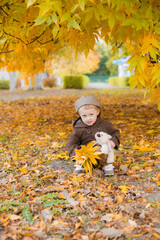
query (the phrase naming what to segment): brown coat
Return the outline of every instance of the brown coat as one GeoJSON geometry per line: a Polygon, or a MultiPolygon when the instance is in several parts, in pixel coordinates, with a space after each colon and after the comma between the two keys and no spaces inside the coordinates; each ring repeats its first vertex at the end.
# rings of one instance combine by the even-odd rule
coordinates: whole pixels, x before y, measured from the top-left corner
{"type": "Polygon", "coordinates": [[[120,131],[113,127],[112,123],[107,120],[105,120],[100,117],[98,117],[96,122],[94,125],[90,126],[87,125],[82,122],[81,118],[80,118],[77,120],[75,122],[73,126],[73,130],[69,139],[68,138],[67,148],[69,156],[71,157],[75,155],[75,149],[79,149],[81,146],[82,145],[87,145],[89,142],[94,141],[95,141],[95,133],[99,131],[102,131],[107,133],[111,135],[112,137],[111,141],[112,140],[115,144],[115,149],[118,149],[118,147],[120,143],[120,131]]]}

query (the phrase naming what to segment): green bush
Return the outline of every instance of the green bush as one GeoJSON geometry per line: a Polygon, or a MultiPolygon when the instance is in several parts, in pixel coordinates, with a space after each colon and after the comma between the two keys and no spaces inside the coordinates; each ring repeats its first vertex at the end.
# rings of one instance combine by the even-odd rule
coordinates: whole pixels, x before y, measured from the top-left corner
{"type": "Polygon", "coordinates": [[[89,78],[87,76],[83,75],[72,75],[68,76],[64,76],[63,79],[63,88],[70,88],[77,89],[81,89],[87,86],[89,82],[89,78]]]}
{"type": "Polygon", "coordinates": [[[44,87],[48,87],[53,88],[51,87],[56,87],[56,83],[57,79],[54,77],[50,78],[52,77],[48,77],[44,79],[43,80],[43,85],[44,87]]]}
{"type": "Polygon", "coordinates": [[[109,80],[109,84],[112,85],[120,87],[123,87],[130,86],[129,83],[129,77],[110,77],[109,80]]]}
{"type": "Polygon", "coordinates": [[[0,82],[0,89],[9,89],[10,87],[10,81],[9,80],[1,79],[0,82]]]}

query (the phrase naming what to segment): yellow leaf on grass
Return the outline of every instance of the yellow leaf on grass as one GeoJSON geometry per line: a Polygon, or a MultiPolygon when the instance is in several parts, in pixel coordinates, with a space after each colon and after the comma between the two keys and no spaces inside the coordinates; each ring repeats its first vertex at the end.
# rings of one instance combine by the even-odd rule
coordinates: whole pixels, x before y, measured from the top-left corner
{"type": "Polygon", "coordinates": [[[45,138],[47,139],[51,139],[51,137],[47,134],[45,134],[45,138]]]}
{"type": "Polygon", "coordinates": [[[134,166],[131,168],[131,172],[132,170],[133,172],[139,170],[141,168],[138,166],[134,166]]]}
{"type": "Polygon", "coordinates": [[[143,235],[144,234],[136,234],[138,235],[133,235],[132,238],[136,238],[143,235]]]}
{"type": "Polygon", "coordinates": [[[115,213],[109,213],[104,216],[107,216],[111,218],[115,221],[122,220],[123,218],[123,217],[122,213],[117,214],[115,213]]]}
{"type": "Polygon", "coordinates": [[[52,224],[52,226],[56,226],[56,225],[60,224],[58,220],[56,222],[55,220],[52,224]]]}
{"type": "Polygon", "coordinates": [[[152,151],[155,149],[153,147],[145,146],[141,146],[135,145],[134,144],[133,149],[137,149],[141,151],[152,151]]]}
{"type": "Polygon", "coordinates": [[[119,194],[117,197],[118,202],[121,202],[119,203],[123,202],[123,196],[122,198],[119,194]]]}
{"type": "Polygon", "coordinates": [[[147,206],[146,204],[145,208],[149,208],[151,205],[151,203],[147,203],[147,206]]]}
{"type": "Polygon", "coordinates": [[[105,193],[106,192],[100,192],[100,194],[102,197],[105,193]]]}
{"type": "Polygon", "coordinates": [[[75,224],[75,229],[77,230],[82,224],[82,222],[80,221],[75,224]]]}
{"type": "Polygon", "coordinates": [[[14,220],[22,219],[22,217],[18,215],[11,214],[9,218],[11,221],[16,221],[14,220]]]}
{"type": "Polygon", "coordinates": [[[53,175],[48,175],[44,176],[40,179],[43,180],[44,180],[44,179],[53,177],[53,175]]]}
{"type": "Polygon", "coordinates": [[[153,129],[151,130],[149,130],[145,133],[150,134],[152,134],[156,131],[153,129]]]}
{"type": "Polygon", "coordinates": [[[123,229],[123,231],[130,233],[134,230],[134,228],[138,227],[137,226],[137,223],[136,222],[132,220],[128,220],[128,226],[125,226],[123,229]]]}
{"type": "Polygon", "coordinates": [[[69,156],[64,154],[64,153],[60,154],[55,154],[56,159],[59,158],[64,160],[68,160],[69,158],[69,156]]]}
{"type": "Polygon", "coordinates": [[[52,142],[51,147],[52,148],[61,148],[62,146],[62,144],[58,142],[52,142]]]}
{"type": "Polygon", "coordinates": [[[59,222],[62,224],[67,226],[68,224],[68,223],[63,221],[60,219],[59,218],[59,222]]]}
{"type": "Polygon", "coordinates": [[[76,183],[78,180],[78,176],[77,178],[76,174],[74,174],[72,180],[71,178],[72,182],[76,183]]]}
{"type": "Polygon", "coordinates": [[[17,159],[17,153],[13,153],[13,158],[16,159],[17,159]]]}
{"type": "Polygon", "coordinates": [[[123,185],[124,186],[120,186],[120,188],[122,191],[122,192],[126,193],[127,191],[127,186],[123,185]]]}
{"type": "Polygon", "coordinates": [[[53,226],[55,226],[59,224],[65,225],[69,225],[65,222],[64,222],[60,219],[55,221],[54,221],[52,225],[53,226]]]}
{"type": "Polygon", "coordinates": [[[61,193],[57,196],[62,199],[66,199],[66,197],[61,193]]]}
{"type": "Polygon", "coordinates": [[[69,193],[70,197],[74,197],[77,196],[77,192],[72,191],[69,193]]]}
{"type": "Polygon", "coordinates": [[[156,177],[158,180],[160,177],[160,171],[156,177]]]}
{"type": "Polygon", "coordinates": [[[2,220],[1,219],[1,224],[2,224],[9,220],[10,219],[10,215],[7,216],[7,217],[2,220]]]}
{"type": "Polygon", "coordinates": [[[78,194],[78,201],[86,201],[87,200],[82,194],[78,194]]]}
{"type": "Polygon", "coordinates": [[[19,168],[19,169],[23,175],[24,174],[25,174],[29,171],[25,168],[19,168]]]}
{"type": "Polygon", "coordinates": [[[61,136],[65,136],[66,134],[66,132],[60,132],[59,135],[61,136]]]}
{"type": "Polygon", "coordinates": [[[156,233],[153,233],[153,234],[156,238],[160,239],[160,235],[156,233]]]}

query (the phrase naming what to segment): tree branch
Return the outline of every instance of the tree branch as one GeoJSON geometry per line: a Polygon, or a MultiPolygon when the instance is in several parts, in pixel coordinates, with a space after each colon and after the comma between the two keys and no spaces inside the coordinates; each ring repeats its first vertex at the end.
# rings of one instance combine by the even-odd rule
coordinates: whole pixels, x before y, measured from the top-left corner
{"type": "Polygon", "coordinates": [[[3,31],[5,34],[10,36],[19,40],[25,44],[27,45],[22,39],[13,35],[9,33],[6,33],[3,28],[3,31]]]}
{"type": "MultiPolygon", "coordinates": [[[[0,8],[9,18],[10,16],[2,7],[1,5],[0,8]]],[[[13,19],[13,21],[20,22],[16,19],[13,19]]]]}
{"type": "Polygon", "coordinates": [[[54,42],[56,45],[58,42],[58,40],[53,41],[53,38],[45,42],[43,42],[43,43],[37,40],[39,44],[40,43],[42,45],[46,44],[50,42],[54,42]]]}
{"type": "Polygon", "coordinates": [[[9,53],[14,51],[15,50],[10,50],[8,51],[0,52],[0,54],[9,53]]]}
{"type": "Polygon", "coordinates": [[[28,43],[27,45],[28,45],[38,40],[45,32],[45,29],[40,35],[32,39],[31,42],[28,43]]]}

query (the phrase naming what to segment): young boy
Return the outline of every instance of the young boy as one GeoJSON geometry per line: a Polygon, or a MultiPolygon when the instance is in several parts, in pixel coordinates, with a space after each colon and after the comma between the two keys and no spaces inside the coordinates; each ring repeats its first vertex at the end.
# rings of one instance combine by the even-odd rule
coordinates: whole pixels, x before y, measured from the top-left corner
{"type": "MultiPolygon", "coordinates": [[[[79,117],[74,123],[73,126],[73,130],[69,139],[68,138],[67,148],[69,156],[71,157],[75,155],[75,149],[80,149],[82,144],[83,145],[87,145],[90,141],[91,142],[95,141],[95,136],[96,132],[105,132],[112,136],[113,137],[109,140],[112,149],[118,149],[118,147],[120,143],[120,131],[113,127],[112,123],[107,120],[105,120],[100,117],[101,111],[101,107],[100,103],[95,96],[83,96],[75,102],[75,110],[79,117]]],[[[99,161],[99,165],[104,171],[104,175],[114,175],[113,164],[107,165],[106,159],[107,161],[107,157],[106,155],[104,160],[104,154],[103,154],[99,156],[102,158],[99,161]]],[[[79,165],[76,165],[76,170],[75,168],[74,173],[78,174],[79,173],[85,172],[83,168],[79,165]]]]}

